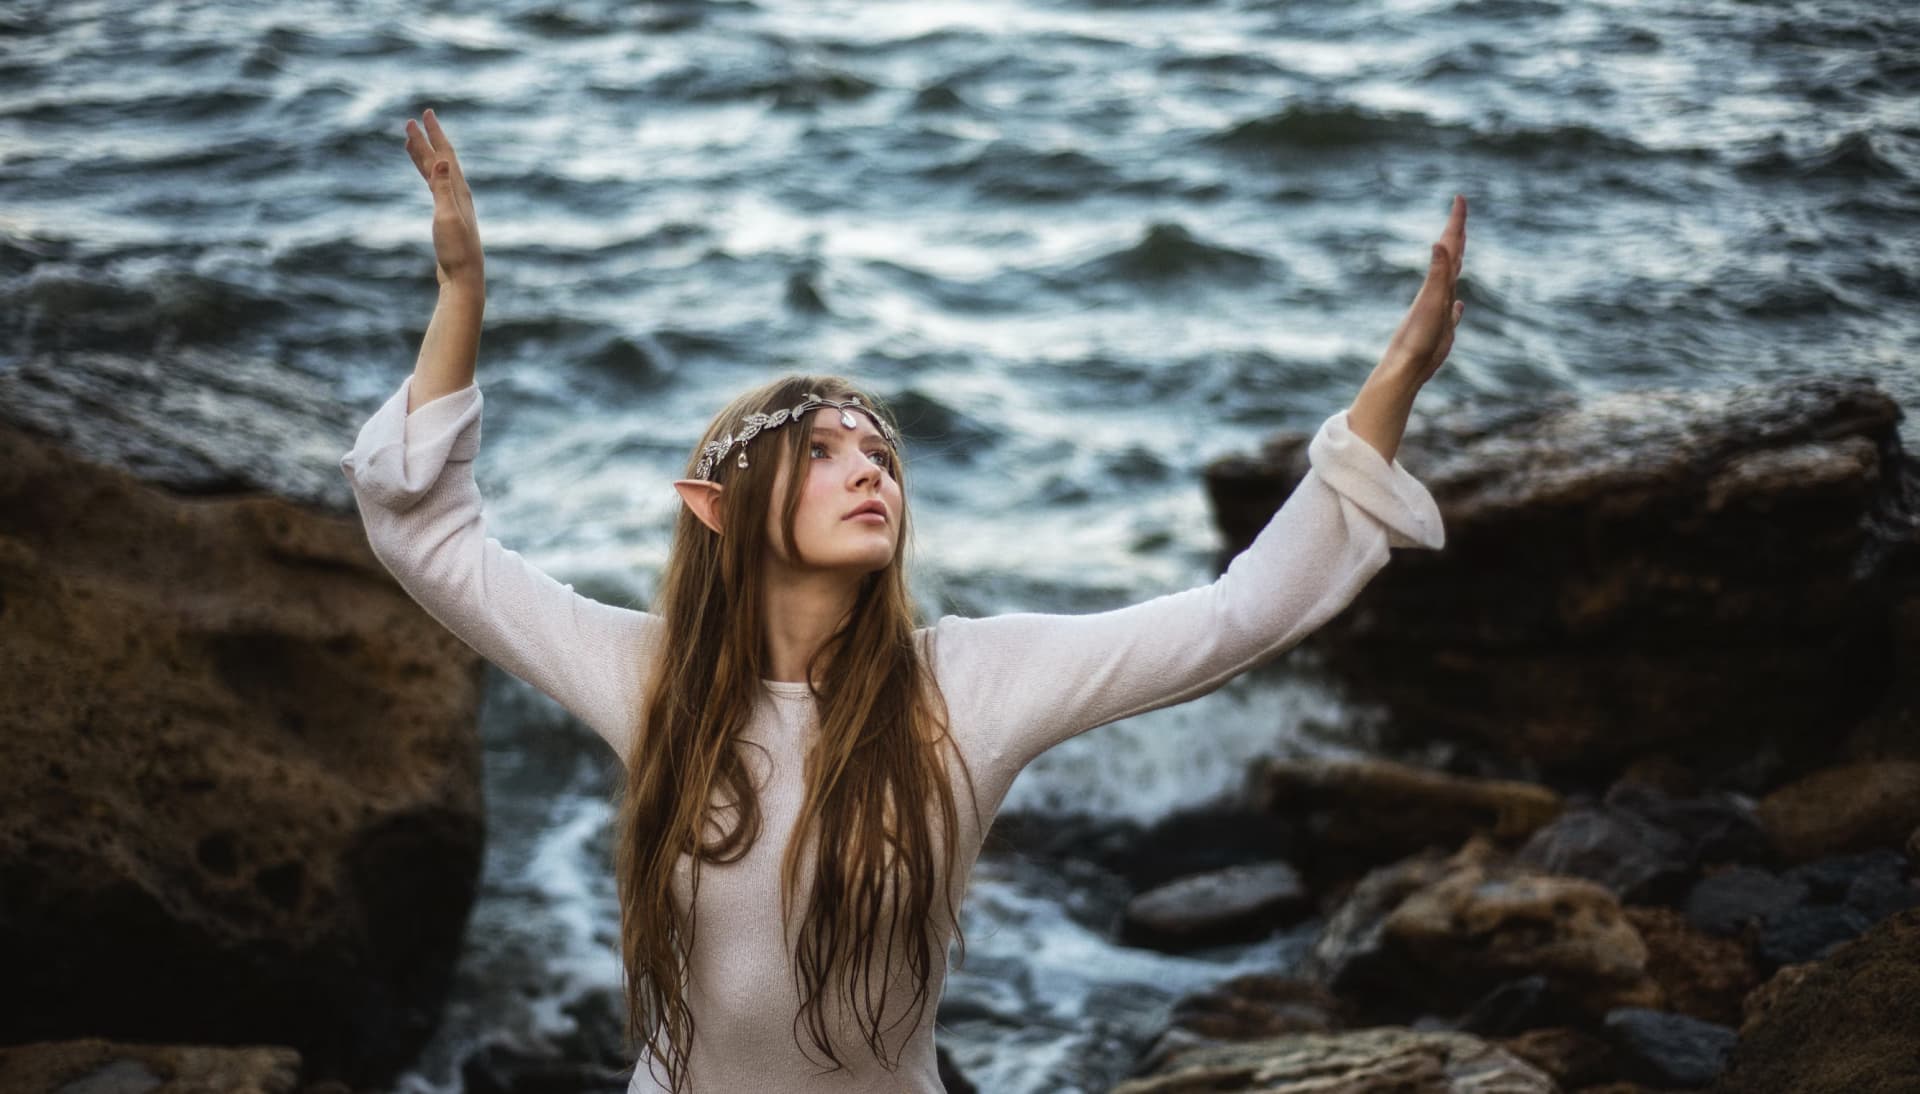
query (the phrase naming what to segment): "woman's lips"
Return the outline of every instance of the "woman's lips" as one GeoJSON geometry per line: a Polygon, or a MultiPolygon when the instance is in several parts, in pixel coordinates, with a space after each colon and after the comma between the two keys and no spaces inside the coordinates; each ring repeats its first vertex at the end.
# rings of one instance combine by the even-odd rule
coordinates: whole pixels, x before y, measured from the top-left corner
{"type": "Polygon", "coordinates": [[[845,519],[854,521],[875,522],[885,524],[888,518],[884,514],[870,510],[855,514],[845,519]]]}

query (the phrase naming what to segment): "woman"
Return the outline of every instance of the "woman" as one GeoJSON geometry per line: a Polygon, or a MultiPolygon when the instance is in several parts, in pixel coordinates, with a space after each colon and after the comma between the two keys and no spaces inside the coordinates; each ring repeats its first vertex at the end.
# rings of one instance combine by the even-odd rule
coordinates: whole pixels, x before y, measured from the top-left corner
{"type": "Polygon", "coordinates": [[[939,1091],[932,1031],[961,897],[987,827],[1018,771],[1046,749],[1085,730],[1198,696],[1294,644],[1344,608],[1398,547],[1443,547],[1441,516],[1426,489],[1392,459],[1416,393],[1446,359],[1463,307],[1453,299],[1464,247],[1465,201],[1458,197],[1413,307],[1351,407],[1328,418],[1309,443],[1310,472],[1257,538],[1214,583],[1106,613],[1076,616],[1024,613],[917,625],[903,575],[909,520],[898,436],[889,413],[871,394],[836,376],[787,376],[743,394],[713,418],[676,487],[683,501],[654,611],[635,611],[580,597],[486,535],[473,475],[483,399],[472,378],[484,303],[482,256],[472,201],[451,142],[431,110],[407,127],[406,149],[432,190],[439,301],[414,372],[365,425],[340,465],[353,486],[375,553],[416,601],[486,658],[552,696],[610,743],[627,772],[615,848],[636,1091],[939,1091]]]}

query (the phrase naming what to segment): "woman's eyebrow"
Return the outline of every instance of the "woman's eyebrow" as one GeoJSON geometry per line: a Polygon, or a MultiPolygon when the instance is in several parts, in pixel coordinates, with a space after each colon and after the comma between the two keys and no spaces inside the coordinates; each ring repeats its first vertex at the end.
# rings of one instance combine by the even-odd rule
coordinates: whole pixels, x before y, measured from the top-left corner
{"type": "MultiPolygon", "coordinates": [[[[810,437],[836,439],[844,435],[844,430],[836,430],[828,426],[815,426],[810,429],[810,437]]],[[[885,438],[876,431],[868,430],[859,435],[860,441],[878,440],[885,444],[885,438]]]]}

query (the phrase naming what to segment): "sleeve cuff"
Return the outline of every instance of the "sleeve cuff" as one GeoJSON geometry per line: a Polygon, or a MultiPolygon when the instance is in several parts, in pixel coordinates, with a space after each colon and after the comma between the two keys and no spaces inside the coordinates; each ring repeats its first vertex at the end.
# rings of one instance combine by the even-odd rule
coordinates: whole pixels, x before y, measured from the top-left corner
{"type": "Polygon", "coordinates": [[[1309,463],[1335,491],[1347,497],[1387,528],[1389,547],[1443,548],[1446,534],[1439,509],[1428,489],[1396,460],[1389,462],[1376,449],[1350,429],[1347,407],[1327,418],[1308,445],[1309,463]]]}
{"type": "Polygon", "coordinates": [[[409,373],[395,393],[364,423],[351,450],[341,457],[340,466],[357,495],[389,509],[403,510],[427,494],[448,463],[474,460],[479,450],[483,399],[476,382],[406,413],[413,376],[409,373]]]}

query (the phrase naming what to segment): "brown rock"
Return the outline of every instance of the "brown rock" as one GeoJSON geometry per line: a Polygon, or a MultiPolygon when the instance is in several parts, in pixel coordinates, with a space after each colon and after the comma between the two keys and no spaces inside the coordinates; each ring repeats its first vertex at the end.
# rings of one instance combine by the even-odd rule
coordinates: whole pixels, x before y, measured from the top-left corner
{"type": "MultiPolygon", "coordinates": [[[[1868,377],[1821,374],[1719,390],[1611,392],[1586,399],[1549,398],[1518,408],[1470,408],[1444,418],[1415,418],[1396,458],[1433,490],[1448,528],[1445,551],[1402,551],[1349,608],[1307,640],[1352,690],[1386,706],[1399,738],[1469,741],[1558,775],[1604,780],[1643,752],[1658,749],[1689,768],[1753,793],[1833,752],[1840,732],[1880,705],[1898,677],[1890,618],[1920,590],[1895,578],[1920,541],[1911,512],[1920,465],[1900,452],[1898,405],[1868,377]]],[[[1208,470],[1209,488],[1229,555],[1242,547],[1306,473],[1306,437],[1277,438],[1259,457],[1222,460],[1208,470]]]]}
{"type": "Polygon", "coordinates": [[[74,1091],[192,1091],[210,1094],[292,1094],[298,1081],[301,1061],[298,1051],[280,1046],[251,1046],[245,1047],[124,1043],[95,1038],[21,1044],[0,1047],[0,1089],[12,1094],[61,1094],[74,1091]]]}
{"type": "Polygon", "coordinates": [[[1666,1010],[1736,1028],[1741,1022],[1743,998],[1759,983],[1759,974],[1745,946],[1735,940],[1707,935],[1693,928],[1679,910],[1657,906],[1626,906],[1622,912],[1648,948],[1648,971],[1662,991],[1666,1010]]]}
{"type": "Polygon", "coordinates": [[[1390,946],[1414,959],[1433,978],[1489,988],[1507,979],[1542,973],[1596,1016],[1616,1006],[1657,1006],[1660,993],[1647,972],[1647,949],[1609,890],[1589,881],[1545,875],[1524,875],[1472,864],[1409,897],[1388,915],[1383,929],[1390,946]]]}
{"type": "Polygon", "coordinates": [[[1448,860],[1424,853],[1367,876],[1330,919],[1304,965],[1308,976],[1329,986],[1366,1015],[1415,1017],[1424,1012],[1456,1013],[1504,982],[1535,975],[1544,976],[1554,996],[1595,1018],[1616,1005],[1658,1005],[1659,989],[1646,972],[1647,950],[1610,891],[1592,882],[1532,873],[1512,867],[1486,840],[1475,838],[1448,860]]]}
{"type": "Polygon", "coordinates": [[[1743,1038],[1756,1026],[1760,1019],[1770,1011],[1810,973],[1820,965],[1817,960],[1782,966],[1771,977],[1748,993],[1742,1001],[1742,1020],[1738,1030],[1743,1038]]]}
{"type": "Polygon", "coordinates": [[[1382,759],[1270,761],[1263,770],[1261,804],[1270,811],[1302,820],[1308,838],[1302,841],[1320,860],[1339,859],[1350,870],[1332,869],[1336,873],[1357,872],[1429,847],[1451,850],[1476,833],[1507,841],[1519,841],[1561,813],[1563,799],[1551,789],[1527,782],[1461,776],[1382,759]]]}
{"type": "Polygon", "coordinates": [[[1563,1027],[1554,1027],[1531,1030],[1496,1041],[1500,1046],[1547,1074],[1564,1090],[1609,1081],[1613,1076],[1613,1050],[1604,1040],[1584,1031],[1563,1027]]]}
{"type": "Polygon", "coordinates": [[[483,662],[411,602],[372,556],[355,519],[317,515],[270,496],[176,498],[124,474],[81,462],[47,441],[0,426],[0,737],[0,964],[0,1024],[14,1040],[50,1040],[108,1032],[140,1041],[284,1044],[301,1051],[314,1074],[370,1083],[411,1061],[436,1023],[480,873],[483,825],[476,715],[483,662]]]}
{"type": "Polygon", "coordinates": [[[1396,1094],[1558,1094],[1553,1081],[1539,1070],[1498,1047],[1466,1034],[1416,1031],[1395,1027],[1379,1027],[1345,1033],[1291,1035],[1259,1041],[1195,1048],[1176,1056],[1157,1074],[1120,1083],[1111,1094],[1225,1094],[1242,1091],[1270,1094],[1365,1094],[1390,1091],[1396,1094]]]}
{"type": "Polygon", "coordinates": [[[1233,978],[1181,1000],[1173,1010],[1173,1023],[1204,1037],[1219,1041],[1253,1040],[1300,1032],[1332,1032],[1341,1026],[1339,1001],[1322,986],[1288,977],[1265,974],[1247,974],[1233,978]]]}
{"type": "Polygon", "coordinates": [[[1884,761],[1850,764],[1821,770],[1771,792],[1758,806],[1760,820],[1780,853],[1792,861],[1803,861],[1883,847],[1898,847],[1920,821],[1920,761],[1884,761]]]}
{"type": "Polygon", "coordinates": [[[1916,1089],[1916,1045],[1920,1045],[1920,949],[1920,909],[1910,909],[1891,916],[1796,979],[1781,986],[1770,1006],[1760,1008],[1741,1038],[1714,1090],[1715,1094],[1892,1094],[1916,1089]]]}

